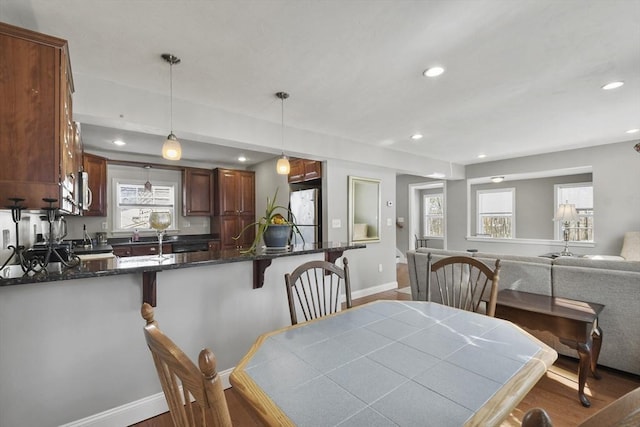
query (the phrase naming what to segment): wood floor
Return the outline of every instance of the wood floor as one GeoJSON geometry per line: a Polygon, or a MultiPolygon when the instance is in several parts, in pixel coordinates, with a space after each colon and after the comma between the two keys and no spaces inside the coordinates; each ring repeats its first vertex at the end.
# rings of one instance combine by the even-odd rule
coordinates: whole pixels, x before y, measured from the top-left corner
{"type": "MultiPolygon", "coordinates": [[[[527,410],[534,407],[542,407],[548,412],[554,423],[554,427],[573,427],[617,398],[640,386],[640,377],[605,368],[599,368],[603,379],[597,380],[588,377],[585,391],[592,403],[591,408],[585,408],[579,403],[577,392],[578,383],[577,374],[577,361],[571,358],[560,356],[554,365],[502,424],[502,427],[520,426],[522,417],[527,410]]],[[[239,395],[230,387],[225,393],[230,411],[233,425],[239,427],[246,427],[263,426],[260,422],[244,404],[239,395]]],[[[394,290],[390,290],[359,299],[353,300],[353,305],[359,305],[379,299],[402,300],[410,300],[410,295],[394,290]]],[[[134,425],[140,427],[172,427],[172,422],[169,414],[165,413],[134,425]]],[[[398,281],[400,287],[406,286],[408,281],[404,272],[399,270],[398,281]]]]}

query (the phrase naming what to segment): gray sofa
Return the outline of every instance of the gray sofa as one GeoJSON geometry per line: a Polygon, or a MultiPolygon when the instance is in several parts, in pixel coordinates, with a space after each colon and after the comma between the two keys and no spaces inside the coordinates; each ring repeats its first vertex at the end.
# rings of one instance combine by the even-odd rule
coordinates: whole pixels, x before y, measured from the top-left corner
{"type": "MultiPolygon", "coordinates": [[[[435,249],[420,248],[415,251],[408,251],[407,256],[410,283],[413,296],[417,295],[418,288],[425,289],[426,283],[427,253],[431,252],[434,261],[444,257],[460,255],[474,256],[492,267],[498,257],[501,261],[499,289],[514,289],[529,292],[604,304],[605,306],[599,317],[599,323],[603,331],[603,342],[598,364],[640,375],[640,261],[621,261],[601,260],[573,257],[550,258],[501,254],[459,252],[435,249]]],[[[559,343],[557,339],[548,334],[530,331],[552,346],[561,354],[577,357],[576,351],[559,343]]]]}

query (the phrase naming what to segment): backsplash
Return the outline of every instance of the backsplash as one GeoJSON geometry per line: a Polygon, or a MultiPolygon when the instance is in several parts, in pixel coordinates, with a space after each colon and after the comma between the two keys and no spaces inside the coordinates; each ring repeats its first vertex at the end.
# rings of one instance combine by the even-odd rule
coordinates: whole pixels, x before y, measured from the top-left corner
{"type": "MultiPolygon", "coordinates": [[[[8,257],[13,253],[7,246],[16,246],[16,237],[15,224],[12,219],[11,211],[7,210],[0,210],[0,265],[5,262],[8,257]]],[[[23,211],[19,225],[19,234],[20,240],[19,244],[27,247],[31,247],[35,241],[36,235],[41,232],[40,225],[39,212],[27,212],[23,211]]]]}

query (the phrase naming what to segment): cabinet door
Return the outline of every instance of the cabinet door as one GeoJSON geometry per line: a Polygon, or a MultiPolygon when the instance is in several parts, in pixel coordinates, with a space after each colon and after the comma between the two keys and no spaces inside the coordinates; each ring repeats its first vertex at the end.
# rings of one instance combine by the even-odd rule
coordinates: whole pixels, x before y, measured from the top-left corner
{"type": "Polygon", "coordinates": [[[239,217],[236,215],[229,215],[225,216],[218,217],[220,224],[220,242],[222,249],[230,249],[237,248],[239,244],[233,237],[237,236],[240,230],[238,225],[239,223],[239,217]]]}
{"type": "MultiPolygon", "coordinates": [[[[157,255],[159,252],[159,244],[145,244],[143,245],[131,245],[131,255],[136,256],[157,255]]],[[[163,243],[162,248],[163,254],[170,253],[172,252],[172,244],[163,243]]]]}
{"type": "Polygon", "coordinates": [[[322,177],[322,163],[318,161],[312,160],[303,159],[304,177],[304,181],[307,181],[320,178],[322,177]]]}
{"type": "Polygon", "coordinates": [[[216,189],[218,193],[217,200],[218,209],[216,209],[216,214],[223,215],[228,215],[235,214],[239,211],[238,202],[238,177],[235,170],[218,169],[216,179],[217,184],[216,189]]]}
{"type": "Polygon", "coordinates": [[[208,248],[209,252],[218,252],[220,249],[220,241],[218,240],[210,240],[208,243],[208,248]]]}
{"type": "Polygon", "coordinates": [[[288,176],[288,182],[291,183],[302,182],[304,179],[304,167],[303,163],[301,159],[290,159],[290,172],[288,176]]]}
{"type": "MultiPolygon", "coordinates": [[[[249,248],[252,244],[254,240],[255,236],[255,226],[252,228],[248,228],[243,234],[237,243],[241,248],[249,248]]],[[[255,221],[254,216],[242,215],[238,217],[238,224],[239,232],[244,229],[255,221]]]]}
{"type": "Polygon", "coordinates": [[[255,176],[254,172],[248,171],[238,171],[238,184],[237,188],[238,198],[238,210],[241,215],[253,215],[255,212],[255,176]]]}
{"type": "Polygon", "coordinates": [[[204,169],[186,168],[183,172],[183,216],[207,216],[211,215],[212,210],[213,180],[212,171],[204,169]]]}
{"type": "Polygon", "coordinates": [[[60,198],[59,176],[60,156],[59,134],[56,134],[58,118],[56,104],[60,100],[55,88],[59,88],[60,70],[60,49],[54,45],[29,40],[29,36],[37,34],[1,23],[0,24],[0,114],[0,199],[3,205],[7,204],[10,197],[18,197],[26,199],[21,205],[34,209],[41,209],[43,205],[42,197],[60,198]]]}
{"type": "Polygon", "coordinates": [[[88,173],[89,181],[89,187],[91,194],[91,204],[88,210],[84,212],[84,216],[107,216],[107,161],[105,158],[86,153],[83,157],[83,161],[84,171],[88,173]]]}
{"type": "Polygon", "coordinates": [[[113,253],[115,256],[122,257],[127,257],[132,256],[132,253],[131,246],[114,246],[113,249],[113,253]]]}

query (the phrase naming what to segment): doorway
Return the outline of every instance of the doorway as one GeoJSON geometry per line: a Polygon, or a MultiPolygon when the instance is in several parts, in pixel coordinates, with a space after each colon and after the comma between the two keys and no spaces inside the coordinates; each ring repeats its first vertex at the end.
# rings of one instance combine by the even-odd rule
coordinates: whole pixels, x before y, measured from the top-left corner
{"type": "MultiPolygon", "coordinates": [[[[409,249],[415,249],[417,246],[447,249],[446,223],[446,181],[431,181],[423,183],[409,184],[408,198],[409,204],[408,216],[409,234],[409,249]],[[438,220],[436,216],[428,216],[425,212],[425,198],[433,198],[441,193],[441,220],[438,220]],[[434,230],[439,227],[441,235],[428,235],[433,233],[429,233],[430,228],[434,230]],[[437,227],[424,226],[427,221],[432,221],[430,225],[437,224],[437,227]]],[[[435,213],[432,209],[431,213],[435,213]]]]}

